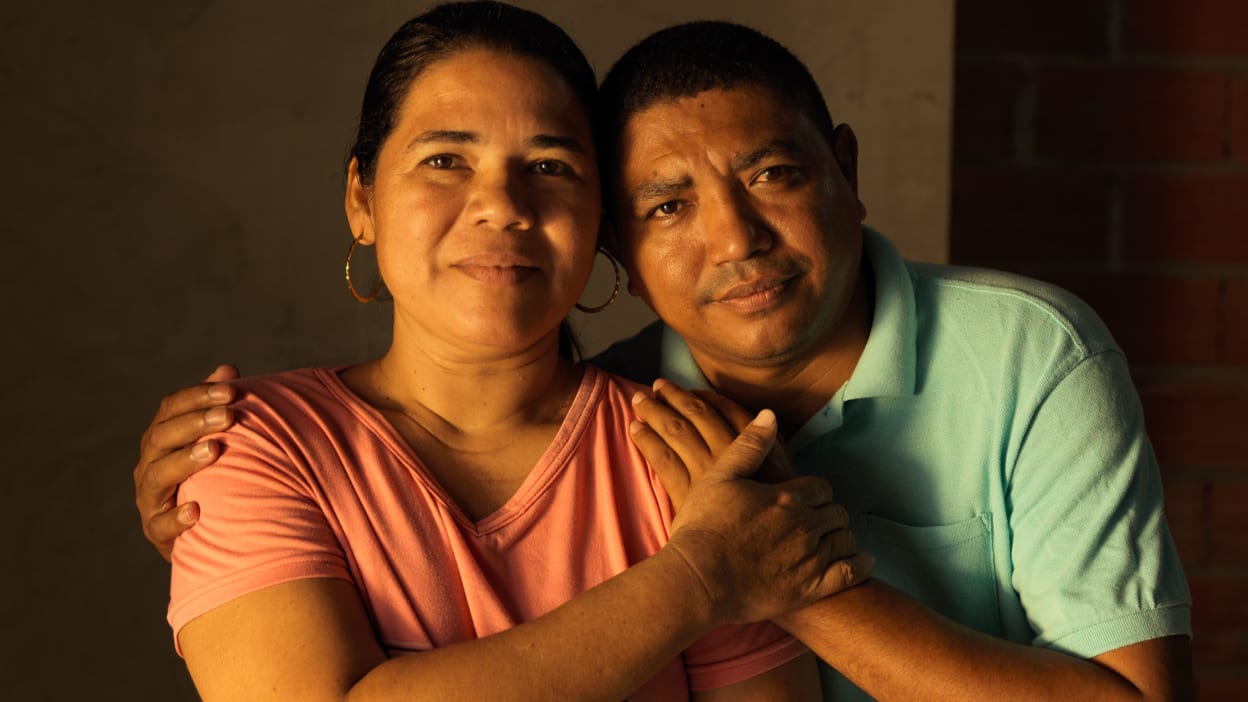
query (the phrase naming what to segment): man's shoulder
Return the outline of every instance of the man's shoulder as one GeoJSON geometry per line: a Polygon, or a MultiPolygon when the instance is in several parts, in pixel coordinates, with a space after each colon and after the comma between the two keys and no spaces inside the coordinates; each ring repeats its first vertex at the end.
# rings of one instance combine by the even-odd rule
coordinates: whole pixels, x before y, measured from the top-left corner
{"type": "Polygon", "coordinates": [[[944,321],[973,326],[985,325],[985,329],[1026,329],[1032,334],[1047,333],[1064,338],[1087,354],[1118,348],[1099,316],[1080,298],[1056,285],[1013,273],[990,269],[907,262],[915,287],[920,312],[944,321]]]}
{"type": "Polygon", "coordinates": [[[661,347],[664,326],[660,320],[648,325],[633,336],[615,343],[587,361],[593,365],[605,371],[638,383],[649,385],[660,375],[661,347]]]}

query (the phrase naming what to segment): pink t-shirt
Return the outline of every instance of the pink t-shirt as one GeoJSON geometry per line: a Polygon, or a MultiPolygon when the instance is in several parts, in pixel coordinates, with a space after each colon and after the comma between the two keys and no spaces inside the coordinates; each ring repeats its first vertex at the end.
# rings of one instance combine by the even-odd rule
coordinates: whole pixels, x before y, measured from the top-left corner
{"type": "MultiPolygon", "coordinates": [[[[474,524],[459,510],[385,418],[347,389],[333,369],[308,369],[237,381],[236,424],[218,437],[224,449],[218,462],[185,481],[178,500],[200,502],[202,517],[175,545],[168,619],[176,635],[190,619],[246,593],[298,578],[337,577],[354,583],[389,655],[426,650],[495,633],[540,616],[658,551],[668,538],[673,513],[661,483],[629,440],[628,425],[635,416],[629,399],[639,387],[588,366],[558,435],[516,492],[499,510],[474,524]]],[[[629,699],[642,700],[686,699],[688,691],[722,687],[761,674],[805,652],[801,644],[768,623],[718,629],[694,644],[629,699]]]]}

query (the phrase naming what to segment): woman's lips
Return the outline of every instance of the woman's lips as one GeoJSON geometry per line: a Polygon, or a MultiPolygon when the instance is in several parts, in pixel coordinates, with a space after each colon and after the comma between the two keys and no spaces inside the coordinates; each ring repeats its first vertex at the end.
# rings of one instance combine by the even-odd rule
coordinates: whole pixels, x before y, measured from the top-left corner
{"type": "Polygon", "coordinates": [[[463,259],[452,266],[472,279],[484,284],[498,286],[518,285],[536,274],[540,270],[533,262],[525,258],[511,255],[482,255],[463,259]]]}

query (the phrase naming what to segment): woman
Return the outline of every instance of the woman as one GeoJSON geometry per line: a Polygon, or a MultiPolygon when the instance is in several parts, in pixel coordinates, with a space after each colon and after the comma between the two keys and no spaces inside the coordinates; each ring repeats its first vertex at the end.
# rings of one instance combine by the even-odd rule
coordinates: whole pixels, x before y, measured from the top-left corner
{"type": "MultiPolygon", "coordinates": [[[[560,325],[589,278],[600,214],[598,177],[591,132],[592,71],[564,32],[533,13],[491,2],[442,6],[405,24],[383,48],[370,78],[347,174],[346,210],[356,249],[375,245],[381,273],[394,299],[394,343],[382,358],[342,369],[305,369],[237,383],[236,424],[218,436],[220,461],[183,484],[180,499],[203,505],[203,518],[174,548],[170,624],[197,687],[204,699],[608,699],[814,699],[818,685],[809,653],[769,624],[712,629],[773,616],[818,598],[809,584],[829,565],[819,556],[820,512],[808,509],[786,522],[793,537],[776,549],[774,533],[755,540],[733,509],[731,525],[691,497],[673,525],[667,497],[627,438],[635,388],[559,355],[560,325]],[[763,562],[774,563],[781,579],[743,579],[763,562]]],[[[774,419],[765,413],[754,429],[756,437],[774,435],[774,419]]]]}

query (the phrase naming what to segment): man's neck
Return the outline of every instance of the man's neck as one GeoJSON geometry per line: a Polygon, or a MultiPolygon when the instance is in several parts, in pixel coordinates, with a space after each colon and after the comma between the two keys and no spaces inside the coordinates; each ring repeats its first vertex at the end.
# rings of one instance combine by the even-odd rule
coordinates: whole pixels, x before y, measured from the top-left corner
{"type": "Polygon", "coordinates": [[[753,411],[770,408],[779,416],[783,433],[792,434],[829,401],[851,377],[865,348],[870,332],[873,313],[873,277],[865,264],[849,306],[836,328],[819,343],[798,356],[780,363],[757,366],[717,363],[703,363],[695,352],[694,357],[715,389],[753,411]]]}

